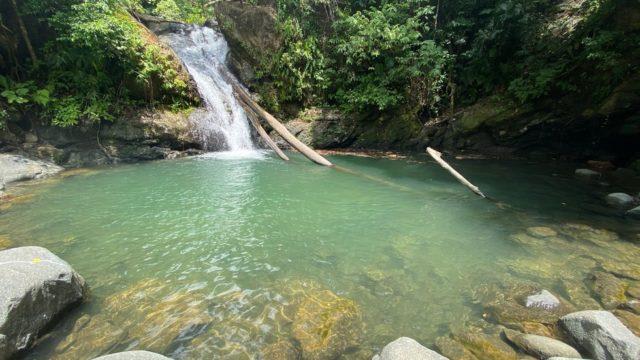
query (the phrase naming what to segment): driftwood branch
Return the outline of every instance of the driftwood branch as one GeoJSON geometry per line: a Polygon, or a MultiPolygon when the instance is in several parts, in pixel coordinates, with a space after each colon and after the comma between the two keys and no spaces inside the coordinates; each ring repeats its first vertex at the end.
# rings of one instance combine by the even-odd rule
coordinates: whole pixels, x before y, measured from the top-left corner
{"type": "Polygon", "coordinates": [[[473,192],[481,197],[486,198],[486,196],[482,193],[478,187],[474,185],[465,178],[458,172],[440,157],[443,155],[439,152],[429,147],[428,146],[427,152],[439,165],[445,169],[452,175],[461,183],[471,190],[473,192]]]}
{"type": "Polygon", "coordinates": [[[234,90],[241,100],[245,103],[259,116],[266,120],[273,129],[286,141],[297,150],[312,161],[318,164],[326,166],[333,166],[333,164],[309,147],[300,141],[286,129],[286,127],[254,101],[242,87],[232,82],[234,90]]]}
{"type": "MultiPolygon", "coordinates": [[[[289,158],[287,156],[270,137],[261,125],[256,117],[258,115],[254,113],[250,107],[247,112],[247,116],[254,127],[258,133],[272,150],[282,159],[285,161],[289,161],[289,158]],[[251,111],[251,113],[248,112],[251,111]]],[[[247,108],[249,106],[243,102],[247,108]]]]}

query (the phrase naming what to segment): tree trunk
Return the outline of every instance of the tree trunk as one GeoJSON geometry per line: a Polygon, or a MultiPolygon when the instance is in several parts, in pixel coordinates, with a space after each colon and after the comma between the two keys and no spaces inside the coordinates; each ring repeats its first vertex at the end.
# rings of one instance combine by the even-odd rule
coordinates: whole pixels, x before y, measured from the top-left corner
{"type": "Polygon", "coordinates": [[[461,183],[471,190],[473,192],[481,197],[486,198],[486,197],[479,189],[479,188],[472,184],[452,167],[446,162],[441,158],[441,153],[429,147],[428,146],[427,152],[439,165],[445,169],[452,175],[461,183]]]}
{"type": "Polygon", "coordinates": [[[31,42],[25,25],[19,13],[18,7],[16,1],[17,0],[11,0],[14,11],[16,15],[17,22],[21,32],[27,48],[33,63],[35,64],[37,61],[37,57],[31,42]]]}
{"type": "Polygon", "coordinates": [[[289,143],[293,147],[312,161],[323,166],[333,166],[333,164],[319,154],[297,139],[294,135],[289,132],[283,124],[256,103],[242,87],[236,84],[232,83],[234,90],[241,100],[247,104],[256,114],[265,119],[274,130],[283,137],[283,139],[289,143]]]}
{"type": "MultiPolygon", "coordinates": [[[[270,137],[261,125],[256,117],[258,114],[251,113],[247,113],[247,116],[254,127],[260,136],[264,139],[267,144],[281,159],[285,161],[289,161],[289,158],[287,156],[270,137]]],[[[243,102],[243,103],[248,107],[250,106],[243,102]]],[[[246,109],[248,112],[252,109],[246,109]]]]}

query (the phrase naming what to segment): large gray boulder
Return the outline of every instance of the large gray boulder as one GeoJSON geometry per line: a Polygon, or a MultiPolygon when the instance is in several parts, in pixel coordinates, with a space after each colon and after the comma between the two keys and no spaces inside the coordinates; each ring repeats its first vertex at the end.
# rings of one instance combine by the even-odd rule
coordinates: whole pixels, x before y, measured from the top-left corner
{"type": "Polygon", "coordinates": [[[166,357],[162,355],[156,353],[145,351],[126,351],[128,352],[123,352],[111,354],[99,357],[93,360],[171,360],[171,358],[166,357]]]}
{"type": "Polygon", "coordinates": [[[636,336],[626,327],[611,313],[607,311],[600,311],[591,310],[572,313],[565,316],[560,319],[560,324],[570,338],[596,360],[636,360],[640,359],[640,339],[636,336]]]}
{"type": "Polygon", "coordinates": [[[621,209],[627,209],[633,207],[634,203],[634,198],[626,193],[611,193],[604,198],[608,205],[621,209]]]}
{"type": "Polygon", "coordinates": [[[402,337],[388,344],[384,347],[379,355],[374,356],[373,360],[447,360],[449,359],[439,354],[438,353],[423,346],[413,339],[405,337],[402,337]]]}
{"type": "Polygon", "coordinates": [[[79,302],[86,295],[86,288],[84,279],[72,269],[70,265],[46,249],[39,247],[21,247],[0,251],[0,360],[7,359],[17,352],[24,350],[30,347],[41,331],[58,315],[71,305],[79,302]]]}
{"type": "Polygon", "coordinates": [[[568,344],[552,338],[529,334],[525,334],[508,329],[504,329],[504,335],[509,341],[526,353],[542,359],[546,359],[550,357],[582,358],[579,352],[568,344]]]}
{"type": "Polygon", "coordinates": [[[55,164],[38,160],[29,159],[19,155],[9,154],[0,154],[0,184],[7,184],[12,182],[44,178],[61,172],[63,168],[55,164]]]}

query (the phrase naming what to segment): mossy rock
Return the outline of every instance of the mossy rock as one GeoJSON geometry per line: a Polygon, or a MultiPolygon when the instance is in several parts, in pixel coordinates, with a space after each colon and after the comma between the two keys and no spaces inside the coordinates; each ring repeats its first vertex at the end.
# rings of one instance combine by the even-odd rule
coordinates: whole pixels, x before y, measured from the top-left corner
{"type": "Polygon", "coordinates": [[[439,351],[439,353],[451,360],[479,360],[472,352],[467,349],[459,342],[449,337],[440,337],[436,339],[435,344],[439,351]]]}
{"type": "Polygon", "coordinates": [[[9,238],[8,236],[4,235],[0,235],[0,250],[4,250],[9,248],[12,247],[13,243],[9,238]]]}
{"type": "Polygon", "coordinates": [[[300,355],[299,351],[291,342],[287,341],[279,341],[275,343],[267,346],[261,350],[261,358],[265,360],[296,360],[300,359],[300,355]]]}
{"type": "Polygon", "coordinates": [[[518,356],[517,352],[503,340],[497,330],[489,330],[472,327],[464,331],[456,332],[453,335],[453,339],[457,341],[461,344],[472,354],[479,360],[517,360],[518,356]]]}
{"type": "Polygon", "coordinates": [[[598,229],[585,224],[567,223],[557,228],[558,232],[575,241],[586,241],[602,247],[607,247],[612,242],[619,240],[619,236],[615,233],[604,229],[598,229]]]}
{"type": "Polygon", "coordinates": [[[640,315],[635,314],[629,311],[621,310],[614,310],[613,313],[623,324],[637,336],[640,336],[640,315]]]}
{"type": "Polygon", "coordinates": [[[488,127],[493,128],[505,122],[510,119],[514,119],[521,115],[521,111],[507,101],[495,97],[485,99],[478,102],[474,105],[467,108],[458,115],[453,125],[455,132],[460,133],[470,133],[476,131],[482,127],[488,127]]]}
{"type": "Polygon", "coordinates": [[[556,295],[560,301],[560,305],[549,309],[535,306],[529,307],[525,306],[527,296],[538,293],[541,289],[531,285],[523,284],[514,284],[499,292],[494,294],[493,298],[483,304],[485,312],[489,319],[507,327],[513,329],[523,332],[541,336],[554,337],[560,336],[560,332],[556,325],[560,317],[574,311],[574,307],[564,299],[556,295]]]}
{"type": "Polygon", "coordinates": [[[628,286],[629,285],[612,274],[602,271],[595,271],[590,275],[588,283],[592,291],[596,296],[596,297],[605,309],[614,309],[626,303],[627,299],[625,294],[628,286]]]}
{"type": "Polygon", "coordinates": [[[354,301],[340,297],[328,290],[308,293],[298,307],[292,327],[294,337],[300,344],[304,359],[332,359],[349,349],[359,345],[363,330],[363,324],[360,309],[354,301]]]}

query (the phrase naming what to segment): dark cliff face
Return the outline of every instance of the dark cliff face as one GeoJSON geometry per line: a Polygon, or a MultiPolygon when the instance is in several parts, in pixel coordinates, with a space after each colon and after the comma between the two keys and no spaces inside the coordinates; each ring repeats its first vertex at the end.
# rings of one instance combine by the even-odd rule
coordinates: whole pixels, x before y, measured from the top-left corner
{"type": "Polygon", "coordinates": [[[250,5],[237,2],[222,1],[215,4],[216,22],[230,46],[231,50],[228,62],[231,68],[239,79],[248,85],[253,85],[256,80],[255,72],[264,61],[268,61],[281,47],[281,40],[276,28],[276,12],[273,7],[265,5],[250,5]]]}

